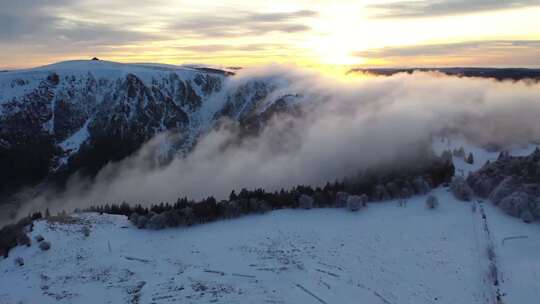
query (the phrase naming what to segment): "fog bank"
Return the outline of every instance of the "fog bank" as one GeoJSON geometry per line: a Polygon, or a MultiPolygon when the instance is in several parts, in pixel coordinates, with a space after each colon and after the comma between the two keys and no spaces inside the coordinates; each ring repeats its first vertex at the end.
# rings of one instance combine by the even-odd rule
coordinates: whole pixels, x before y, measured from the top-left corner
{"type": "Polygon", "coordinates": [[[21,210],[21,214],[47,207],[55,210],[79,208],[97,204],[127,202],[145,204],[174,201],[179,197],[198,199],[212,195],[223,199],[234,189],[262,187],[270,191],[302,184],[318,185],[353,174],[362,169],[398,161],[405,161],[421,145],[428,144],[432,136],[451,133],[462,135],[474,144],[503,146],[523,144],[540,139],[540,84],[527,82],[501,82],[485,79],[449,77],[436,73],[401,74],[388,77],[360,77],[346,81],[329,78],[317,73],[304,71],[288,66],[272,66],[267,68],[248,69],[229,79],[225,87],[231,89],[253,79],[272,81],[278,88],[268,98],[290,94],[299,96],[294,104],[303,108],[302,115],[280,115],[273,118],[258,136],[238,140],[238,130],[233,123],[226,123],[202,137],[192,152],[186,157],[176,157],[167,166],[155,167],[152,156],[171,135],[163,134],[150,141],[135,155],[121,162],[107,165],[92,182],[75,177],[70,180],[66,191],[62,193],[47,193],[28,201],[21,210]]]}

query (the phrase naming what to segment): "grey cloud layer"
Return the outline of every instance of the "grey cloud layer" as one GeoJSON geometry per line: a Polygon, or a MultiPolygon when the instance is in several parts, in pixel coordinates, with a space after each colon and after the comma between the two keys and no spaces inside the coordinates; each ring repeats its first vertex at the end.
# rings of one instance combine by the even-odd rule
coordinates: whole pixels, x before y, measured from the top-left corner
{"type": "Polygon", "coordinates": [[[234,37],[246,35],[259,35],[274,31],[287,33],[305,31],[309,30],[309,27],[299,22],[299,19],[315,17],[318,12],[306,10],[300,10],[287,13],[269,13],[231,12],[227,16],[205,15],[200,15],[184,18],[170,25],[169,29],[173,31],[178,31],[192,36],[213,37],[234,37]]]}
{"type": "Polygon", "coordinates": [[[411,18],[467,14],[479,12],[519,8],[540,5],[540,0],[436,0],[422,1],[414,0],[412,1],[399,1],[383,4],[372,5],[367,7],[379,11],[373,15],[377,18],[411,18]]]}
{"type": "Polygon", "coordinates": [[[513,41],[503,40],[494,40],[490,41],[469,41],[457,43],[435,44],[407,46],[393,47],[389,47],[356,52],[352,55],[368,58],[381,58],[428,57],[442,58],[455,57],[469,58],[485,65],[485,60],[489,60],[490,56],[500,56],[505,57],[513,62],[505,62],[498,58],[496,62],[489,62],[486,64],[495,65],[515,64],[536,65],[540,65],[540,60],[533,58],[540,55],[540,40],[517,40],[513,41]]]}
{"type": "Polygon", "coordinates": [[[77,20],[61,17],[60,10],[68,8],[74,8],[71,1],[54,0],[50,1],[1,1],[0,6],[0,44],[8,44],[21,43],[40,46],[47,51],[49,47],[52,52],[59,48],[65,50],[74,47],[88,46],[100,48],[110,45],[119,45],[152,39],[158,39],[157,35],[139,32],[120,27],[113,24],[77,20]]]}
{"type": "Polygon", "coordinates": [[[16,1],[0,0],[0,45],[7,47],[24,44],[26,51],[31,49],[42,54],[50,54],[87,51],[95,52],[106,51],[118,46],[131,45],[147,41],[170,41],[185,37],[224,38],[233,37],[259,36],[272,32],[293,33],[311,30],[303,23],[305,19],[315,17],[318,13],[307,9],[289,12],[263,13],[231,10],[225,11],[220,15],[198,12],[179,15],[173,12],[154,15],[142,11],[145,7],[150,11],[165,4],[161,2],[146,3],[136,7],[124,1],[111,4],[127,7],[127,10],[113,9],[104,12],[102,5],[86,1],[46,0],[42,1],[32,1],[26,0],[16,1]],[[152,32],[138,30],[156,21],[162,24],[152,32]]]}

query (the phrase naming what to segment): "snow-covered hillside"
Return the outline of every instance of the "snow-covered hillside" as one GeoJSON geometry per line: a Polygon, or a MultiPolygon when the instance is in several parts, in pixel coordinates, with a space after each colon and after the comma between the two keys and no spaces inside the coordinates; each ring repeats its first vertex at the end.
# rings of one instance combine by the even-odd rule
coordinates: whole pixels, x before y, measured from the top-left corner
{"type": "MultiPolygon", "coordinates": [[[[430,192],[438,197],[440,204],[435,210],[426,209],[424,195],[410,198],[404,208],[395,201],[373,203],[356,214],[342,209],[282,210],[186,228],[168,229],[159,231],[137,230],[124,216],[77,214],[77,223],[65,224],[37,221],[31,237],[41,235],[52,244],[51,250],[42,252],[37,245],[15,248],[7,259],[0,261],[0,303],[359,303],[521,303],[535,303],[540,296],[538,285],[540,266],[540,225],[526,224],[505,214],[487,201],[462,202],[455,199],[447,188],[441,187],[430,192]],[[16,257],[23,257],[24,266],[16,266],[16,257]],[[90,228],[90,235],[84,236],[85,227],[90,228]]],[[[479,160],[492,160],[497,156],[478,149],[476,155],[479,160]]],[[[454,159],[458,172],[471,170],[474,166],[454,159]]],[[[444,141],[444,149],[464,145],[463,141],[444,141]]]]}
{"type": "Polygon", "coordinates": [[[498,259],[504,303],[534,303],[540,294],[536,286],[540,269],[540,226],[527,224],[505,215],[488,204],[482,204],[486,212],[491,235],[486,235],[479,209],[474,212],[470,204],[457,201],[444,188],[435,191],[442,203],[437,210],[427,210],[424,205],[424,196],[411,199],[405,208],[398,207],[397,201],[375,204],[359,213],[349,213],[345,210],[325,209],[307,211],[291,210],[275,211],[266,215],[249,217],[188,228],[159,231],[136,230],[124,217],[89,214],[81,215],[80,223],[71,225],[50,224],[40,220],[31,235],[43,235],[53,246],[48,252],[41,252],[37,246],[16,248],[8,259],[0,261],[0,303],[265,303],[356,303],[360,300],[368,303],[494,303],[495,289],[490,279],[486,246],[489,241],[493,242],[498,259]],[[12,261],[19,256],[24,258],[25,266],[16,266],[12,261]],[[84,225],[91,227],[90,236],[85,237],[81,231],[84,225]],[[527,238],[504,240],[515,235],[527,238]]]}
{"type": "Polygon", "coordinates": [[[164,133],[174,134],[167,143],[168,151],[164,151],[166,160],[174,155],[187,153],[196,143],[199,136],[207,131],[224,115],[234,120],[263,116],[276,109],[268,108],[275,101],[286,102],[279,96],[269,96],[278,87],[269,79],[243,79],[232,81],[230,72],[211,68],[146,64],[126,64],[94,60],[79,60],[58,63],[33,69],[12,71],[0,73],[0,166],[0,170],[8,173],[0,176],[0,195],[13,192],[22,186],[34,185],[48,178],[52,180],[59,176],[63,178],[77,171],[93,176],[108,162],[120,160],[130,155],[156,135],[164,133]]]}

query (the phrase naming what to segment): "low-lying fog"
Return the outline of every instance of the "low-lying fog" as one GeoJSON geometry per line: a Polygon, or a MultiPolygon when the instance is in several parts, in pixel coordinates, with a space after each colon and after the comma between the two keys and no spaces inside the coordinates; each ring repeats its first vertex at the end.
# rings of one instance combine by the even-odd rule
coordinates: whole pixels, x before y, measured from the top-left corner
{"type": "Polygon", "coordinates": [[[286,66],[273,66],[265,68],[248,69],[229,79],[226,87],[232,88],[255,78],[276,82],[281,87],[272,95],[301,94],[300,102],[306,109],[301,117],[282,115],[272,120],[259,136],[236,142],[237,132],[231,123],[212,131],[202,138],[191,154],[184,158],[178,157],[166,166],[155,167],[150,156],[170,134],[163,134],[152,140],[135,155],[121,162],[106,166],[92,182],[73,177],[64,193],[47,193],[27,201],[21,211],[23,215],[30,211],[47,207],[56,210],[80,207],[111,202],[150,203],[174,201],[181,196],[197,199],[213,195],[219,199],[227,196],[234,189],[263,187],[267,190],[291,187],[298,184],[319,184],[352,174],[361,169],[398,160],[405,161],[414,148],[429,141],[432,135],[451,132],[463,135],[470,141],[479,145],[496,144],[505,145],[522,144],[540,139],[540,84],[529,82],[502,82],[486,79],[450,77],[435,73],[400,74],[389,77],[360,77],[346,81],[329,78],[323,75],[286,66]]]}

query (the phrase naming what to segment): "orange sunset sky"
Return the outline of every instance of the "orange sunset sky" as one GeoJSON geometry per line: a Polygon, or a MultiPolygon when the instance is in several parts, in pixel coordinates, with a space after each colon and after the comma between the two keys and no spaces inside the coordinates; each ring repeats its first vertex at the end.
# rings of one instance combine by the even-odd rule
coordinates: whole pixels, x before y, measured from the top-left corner
{"type": "Polygon", "coordinates": [[[0,69],[25,68],[59,61],[94,57],[121,62],[150,62],[176,64],[207,64],[221,66],[247,66],[271,63],[293,63],[304,66],[409,67],[414,66],[505,66],[540,67],[540,0],[452,0],[412,1],[285,0],[262,1],[248,0],[222,1],[200,0],[196,1],[58,0],[0,0],[0,69]]]}

